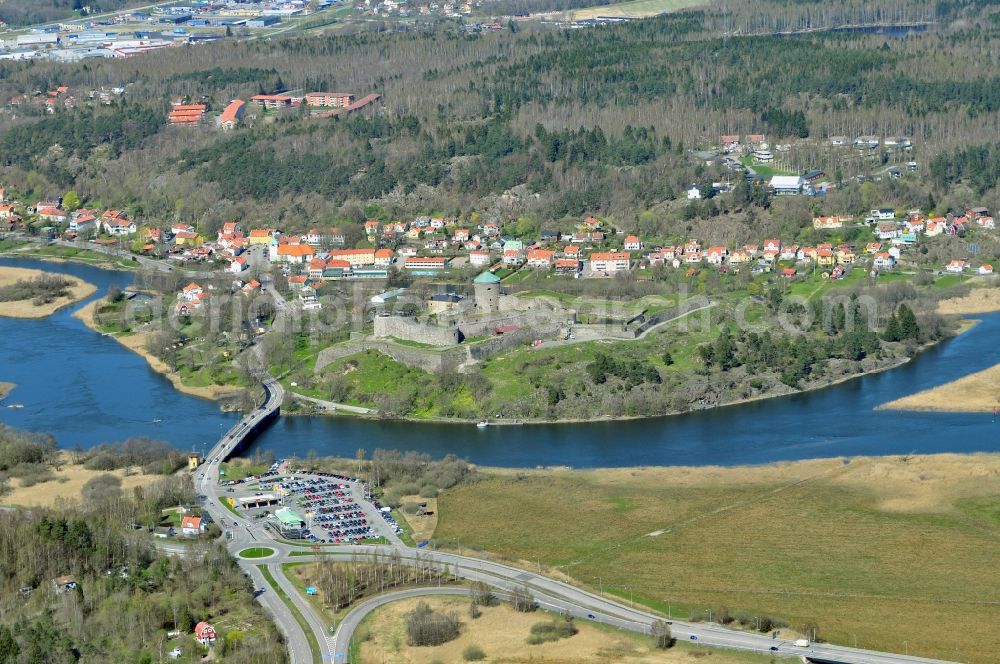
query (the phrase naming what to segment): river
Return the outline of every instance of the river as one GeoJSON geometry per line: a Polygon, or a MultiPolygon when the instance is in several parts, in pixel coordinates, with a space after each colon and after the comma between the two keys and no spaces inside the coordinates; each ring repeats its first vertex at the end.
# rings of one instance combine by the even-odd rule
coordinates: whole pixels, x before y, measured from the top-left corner
{"type": "MultiPolygon", "coordinates": [[[[378,421],[336,417],[282,417],[250,448],[270,450],[277,456],[316,454],[353,456],[359,447],[416,450],[439,456],[452,452],[479,464],[518,467],[545,465],[600,467],[646,465],[738,465],[821,457],[1000,450],[1000,425],[988,414],[917,413],[874,411],[874,406],[1000,363],[1000,314],[988,314],[970,331],[925,352],[905,366],[818,391],[676,416],[637,420],[556,425],[496,426],[481,430],[469,425],[378,421]]],[[[177,392],[166,379],[149,369],[144,360],[70,316],[82,303],[40,320],[0,318],[0,380],[18,384],[4,404],[21,403],[24,409],[0,408],[0,421],[18,428],[53,433],[62,447],[86,447],[135,435],[164,439],[183,449],[204,450],[237,419],[234,415],[220,412],[214,403],[177,392]]],[[[128,286],[132,275],[83,265],[0,258],[0,264],[68,273],[96,284],[100,298],[111,285],[128,286]]]]}

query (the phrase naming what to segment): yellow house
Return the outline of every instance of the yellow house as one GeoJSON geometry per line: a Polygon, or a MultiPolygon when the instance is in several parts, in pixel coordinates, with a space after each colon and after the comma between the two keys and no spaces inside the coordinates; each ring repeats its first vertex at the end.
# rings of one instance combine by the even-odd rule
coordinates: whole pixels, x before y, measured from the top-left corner
{"type": "Polygon", "coordinates": [[[196,246],[200,245],[204,242],[204,238],[198,232],[184,231],[175,234],[174,243],[177,246],[196,246]]]}
{"type": "Polygon", "coordinates": [[[276,232],[274,229],[252,229],[249,234],[249,245],[270,245],[272,238],[276,232]]]}
{"type": "Polygon", "coordinates": [[[188,454],[188,466],[189,470],[196,470],[200,462],[200,454],[193,452],[188,454]]]}
{"type": "Polygon", "coordinates": [[[828,249],[822,249],[817,252],[817,263],[821,266],[831,266],[835,265],[837,261],[836,257],[832,251],[828,249]]]}

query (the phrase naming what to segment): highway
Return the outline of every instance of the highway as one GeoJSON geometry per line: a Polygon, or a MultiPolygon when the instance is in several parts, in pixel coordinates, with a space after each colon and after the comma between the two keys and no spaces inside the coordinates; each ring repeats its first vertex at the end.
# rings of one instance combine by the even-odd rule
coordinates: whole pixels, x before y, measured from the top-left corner
{"type": "MultiPolygon", "coordinates": [[[[293,664],[312,662],[307,640],[301,628],[262,579],[255,565],[266,564],[272,575],[306,619],[322,651],[323,661],[345,662],[353,631],[366,613],[396,597],[419,596],[424,589],[417,589],[406,595],[391,594],[362,603],[337,626],[336,634],[331,639],[329,627],[284,575],[282,565],[287,562],[308,562],[322,560],[353,560],[360,556],[397,557],[401,562],[414,565],[432,563],[447,568],[452,575],[465,580],[485,582],[501,594],[516,588],[526,588],[542,608],[636,632],[649,633],[651,624],[664,618],[652,612],[628,606],[578,587],[509,565],[452,553],[413,548],[405,545],[384,523],[373,520],[390,544],[327,546],[314,555],[300,555],[310,549],[305,545],[295,545],[275,540],[259,526],[228,511],[219,503],[218,466],[245,431],[259,423],[265,413],[280,406],[281,385],[266,381],[267,399],[266,404],[235,426],[223,437],[196,474],[198,490],[206,496],[205,506],[214,519],[234,535],[226,547],[258,586],[267,590],[258,597],[286,637],[293,664]],[[240,559],[237,553],[248,546],[264,545],[275,550],[275,554],[265,559],[240,559]]],[[[797,647],[791,642],[756,633],[732,630],[721,625],[673,620],[670,625],[674,638],[710,646],[765,653],[780,657],[810,657],[849,664],[938,664],[942,661],[824,644],[797,647]]],[[[360,488],[354,487],[355,497],[370,515],[379,511],[365,501],[360,488]]],[[[426,589],[428,594],[464,594],[461,588],[426,589]]]]}
{"type": "MultiPolygon", "coordinates": [[[[406,564],[436,565],[462,580],[486,583],[501,594],[517,588],[527,589],[542,608],[648,635],[652,624],[664,617],[640,608],[634,608],[576,586],[529,571],[493,561],[445,552],[407,547],[383,519],[369,518],[373,527],[389,543],[381,545],[331,545],[309,556],[302,553],[317,551],[307,544],[292,544],[274,539],[261,525],[225,509],[219,479],[219,465],[262,425],[279,414],[285,390],[272,376],[263,373],[264,403],[247,415],[222,436],[194,475],[195,486],[204,497],[204,506],[212,519],[231,535],[226,548],[262,592],[257,596],[286,638],[292,664],[310,664],[314,661],[305,632],[282,601],[266,582],[256,565],[264,565],[301,613],[320,648],[322,661],[347,662],[350,640],[363,615],[396,597],[419,596],[425,589],[410,590],[405,596],[394,593],[363,602],[343,620],[332,637],[331,628],[285,576],[282,565],[289,561],[352,560],[360,556],[391,557],[406,564]],[[267,558],[241,559],[238,552],[252,546],[267,546],[276,552],[267,558]]],[[[938,664],[942,661],[824,644],[811,644],[805,648],[767,635],[730,629],[721,625],[674,620],[670,622],[673,638],[703,645],[770,654],[782,658],[804,657],[845,664],[938,664]]],[[[365,499],[363,488],[355,482],[351,488],[355,500],[371,518],[380,511],[365,499]]],[[[463,594],[460,588],[426,589],[428,594],[463,594]]]]}

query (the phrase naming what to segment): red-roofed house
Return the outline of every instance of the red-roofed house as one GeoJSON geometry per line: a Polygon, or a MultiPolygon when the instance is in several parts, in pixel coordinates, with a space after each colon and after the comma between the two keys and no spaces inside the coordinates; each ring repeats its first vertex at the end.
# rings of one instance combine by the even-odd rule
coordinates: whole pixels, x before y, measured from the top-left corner
{"type": "Polygon", "coordinates": [[[482,267],[488,265],[490,262],[490,252],[486,250],[474,250],[469,252],[469,262],[471,266],[482,267]]]}
{"type": "Polygon", "coordinates": [[[69,215],[66,211],[56,207],[39,207],[37,210],[37,216],[41,219],[48,221],[60,223],[65,221],[69,215]]]}
{"type": "Polygon", "coordinates": [[[728,254],[728,249],[724,246],[712,246],[707,249],[705,253],[705,258],[708,263],[715,265],[721,265],[725,260],[728,254]]]}
{"type": "Polygon", "coordinates": [[[134,234],[137,230],[136,222],[125,219],[112,217],[103,219],[103,225],[105,232],[110,235],[119,236],[134,234]]]}
{"type": "Polygon", "coordinates": [[[262,94],[251,97],[250,101],[263,108],[272,109],[286,107],[292,106],[292,96],[279,94],[271,95],[262,94]]]}
{"type": "Polygon", "coordinates": [[[200,534],[204,531],[205,524],[200,516],[184,515],[181,520],[181,530],[182,534],[196,536],[200,534]]]}
{"type": "Polygon", "coordinates": [[[977,270],[978,274],[983,275],[993,275],[993,266],[989,264],[983,264],[977,270]]]}
{"type": "Polygon", "coordinates": [[[210,646],[214,645],[216,638],[216,632],[213,626],[206,622],[199,622],[195,627],[194,633],[197,640],[204,646],[210,646]]]}
{"type": "Polygon", "coordinates": [[[286,244],[278,243],[270,246],[275,251],[271,255],[271,262],[283,262],[291,264],[302,264],[307,262],[315,256],[316,250],[311,246],[307,244],[286,244]]]}
{"type": "Polygon", "coordinates": [[[950,272],[955,273],[962,273],[965,269],[967,265],[966,261],[962,259],[956,259],[949,262],[945,269],[950,272]]]}
{"type": "Polygon", "coordinates": [[[386,248],[375,250],[374,255],[374,265],[381,267],[387,267],[391,264],[394,257],[393,250],[386,248]]]}
{"type": "Polygon", "coordinates": [[[642,244],[640,240],[636,235],[630,235],[625,238],[624,243],[624,249],[627,251],[640,251],[642,248],[642,244]]]}
{"type": "Polygon", "coordinates": [[[231,261],[229,267],[229,271],[233,273],[240,273],[248,269],[249,265],[247,259],[242,256],[235,256],[231,261]]]}
{"type": "Polygon", "coordinates": [[[534,249],[528,252],[527,257],[527,266],[535,268],[550,269],[553,265],[555,254],[553,250],[534,249]]]}

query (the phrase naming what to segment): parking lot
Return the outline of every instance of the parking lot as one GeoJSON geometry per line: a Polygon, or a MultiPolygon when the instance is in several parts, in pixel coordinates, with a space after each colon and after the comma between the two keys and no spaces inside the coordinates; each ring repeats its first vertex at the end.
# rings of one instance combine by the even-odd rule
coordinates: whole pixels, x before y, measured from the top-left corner
{"type": "Polygon", "coordinates": [[[277,462],[265,473],[240,480],[221,482],[226,496],[232,498],[237,511],[247,518],[261,521],[272,536],[283,539],[300,539],[319,544],[352,544],[403,532],[389,512],[376,502],[369,502],[365,497],[366,486],[359,479],[336,474],[289,469],[283,459],[277,462]],[[300,529],[288,526],[289,513],[302,517],[304,527],[300,529]],[[279,520],[274,513],[280,510],[283,518],[279,520]]]}

